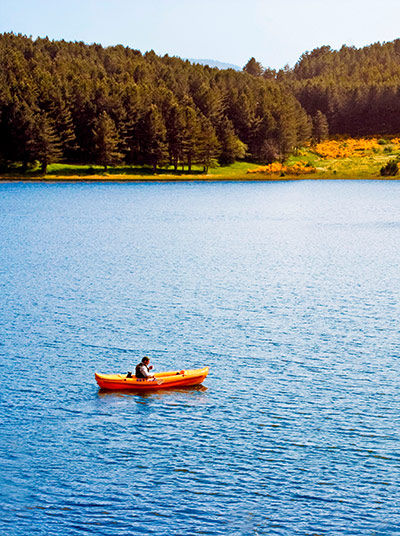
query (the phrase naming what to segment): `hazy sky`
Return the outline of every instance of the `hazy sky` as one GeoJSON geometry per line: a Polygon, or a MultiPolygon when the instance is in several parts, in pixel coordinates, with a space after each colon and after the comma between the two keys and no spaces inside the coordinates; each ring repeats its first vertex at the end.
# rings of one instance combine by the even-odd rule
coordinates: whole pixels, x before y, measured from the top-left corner
{"type": "Polygon", "coordinates": [[[400,0],[327,0],[51,0],[0,0],[0,32],[10,31],[34,36],[47,36],[53,39],[77,40],[89,43],[97,42],[105,45],[122,44],[144,51],[152,49],[157,53],[192,58],[211,58],[243,66],[252,55],[265,66],[282,67],[287,63],[294,64],[303,52],[325,44],[338,48],[343,44],[361,46],[378,41],[390,41],[400,36],[400,0]]]}

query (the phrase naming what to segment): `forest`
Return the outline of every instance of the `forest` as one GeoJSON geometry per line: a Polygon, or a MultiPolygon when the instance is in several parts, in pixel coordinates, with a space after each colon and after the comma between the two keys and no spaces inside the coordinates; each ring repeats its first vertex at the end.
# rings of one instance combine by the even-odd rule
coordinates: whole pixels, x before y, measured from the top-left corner
{"type": "Polygon", "coordinates": [[[201,166],[205,172],[213,165],[228,165],[238,160],[264,164],[284,161],[291,153],[310,143],[319,143],[331,135],[368,136],[400,133],[400,40],[359,49],[343,46],[338,52],[326,46],[304,53],[293,68],[286,67],[278,71],[264,67],[252,57],[240,73],[232,69],[219,70],[166,55],[161,58],[152,51],[144,53],[121,45],[110,47],[80,42],[53,41],[47,38],[32,39],[25,36],[8,33],[0,35],[0,167],[3,171],[14,168],[24,171],[39,164],[42,174],[52,162],[99,164],[105,169],[122,163],[133,166],[168,167],[173,171],[186,169],[189,173],[194,165],[201,166]]]}
{"type": "Polygon", "coordinates": [[[213,163],[228,164],[243,158],[260,162],[286,157],[295,147],[305,144],[311,135],[310,118],[296,98],[290,94],[276,81],[233,70],[220,70],[190,63],[175,57],[159,57],[153,52],[144,53],[121,46],[108,47],[42,39],[33,40],[23,35],[0,34],[0,164],[3,169],[18,165],[24,170],[38,162],[44,174],[50,162],[57,161],[101,164],[105,168],[123,162],[129,165],[169,166],[174,170],[185,168],[190,172],[194,164],[201,165],[205,172],[213,163]]]}
{"type": "Polygon", "coordinates": [[[336,52],[326,45],[303,55],[293,69],[277,76],[296,97],[307,112],[312,116],[319,111],[327,118],[330,134],[335,135],[365,136],[378,135],[394,135],[400,133],[400,39],[384,44],[377,43],[360,49],[344,46],[336,52]]]}

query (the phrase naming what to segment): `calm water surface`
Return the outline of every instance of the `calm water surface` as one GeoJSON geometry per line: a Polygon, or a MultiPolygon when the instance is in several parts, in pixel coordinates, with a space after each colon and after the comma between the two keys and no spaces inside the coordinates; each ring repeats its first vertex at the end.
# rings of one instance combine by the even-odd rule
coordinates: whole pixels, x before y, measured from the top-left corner
{"type": "Polygon", "coordinates": [[[308,535],[373,535],[400,534],[400,310],[400,182],[324,182],[172,184],[0,184],[0,419],[0,533],[6,535],[308,535]],[[212,366],[203,388],[140,395],[98,392],[93,371],[114,372],[131,370],[143,354],[150,355],[157,371],[212,366]]]}

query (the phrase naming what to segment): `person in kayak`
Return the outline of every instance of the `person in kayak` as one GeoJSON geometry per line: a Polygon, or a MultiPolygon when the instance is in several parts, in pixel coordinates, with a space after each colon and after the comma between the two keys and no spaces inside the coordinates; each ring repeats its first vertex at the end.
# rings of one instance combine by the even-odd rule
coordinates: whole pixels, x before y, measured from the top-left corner
{"type": "Polygon", "coordinates": [[[150,365],[149,367],[150,358],[146,356],[144,356],[141,361],[136,367],[135,371],[135,375],[137,379],[154,379],[154,376],[150,374],[150,370],[152,370],[154,366],[150,365]]]}

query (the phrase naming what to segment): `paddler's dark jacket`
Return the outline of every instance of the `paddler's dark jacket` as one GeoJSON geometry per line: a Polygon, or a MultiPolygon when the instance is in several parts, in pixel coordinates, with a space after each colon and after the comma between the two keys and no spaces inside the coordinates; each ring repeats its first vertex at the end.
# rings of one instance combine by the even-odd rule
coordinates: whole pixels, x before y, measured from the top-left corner
{"type": "Polygon", "coordinates": [[[135,373],[136,378],[143,379],[145,379],[149,377],[150,376],[149,369],[147,365],[141,362],[136,366],[135,373]]]}

